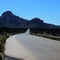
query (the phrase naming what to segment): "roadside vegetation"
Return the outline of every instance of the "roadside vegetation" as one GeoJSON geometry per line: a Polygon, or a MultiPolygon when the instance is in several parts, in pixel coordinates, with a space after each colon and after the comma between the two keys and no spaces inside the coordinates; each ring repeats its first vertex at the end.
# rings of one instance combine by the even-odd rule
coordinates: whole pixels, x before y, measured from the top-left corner
{"type": "Polygon", "coordinates": [[[60,36],[55,36],[51,34],[44,33],[40,34],[42,33],[31,33],[32,35],[36,35],[37,36],[46,38],[54,40],[60,41],[60,36]]]}
{"type": "Polygon", "coordinates": [[[32,35],[40,36],[46,38],[53,40],[55,40],[60,41],[60,29],[31,29],[30,31],[32,35]]]}
{"type": "Polygon", "coordinates": [[[4,34],[0,34],[0,60],[2,60],[4,57],[4,52],[5,49],[4,45],[5,47],[5,42],[8,37],[6,32],[2,33],[4,34]]]}

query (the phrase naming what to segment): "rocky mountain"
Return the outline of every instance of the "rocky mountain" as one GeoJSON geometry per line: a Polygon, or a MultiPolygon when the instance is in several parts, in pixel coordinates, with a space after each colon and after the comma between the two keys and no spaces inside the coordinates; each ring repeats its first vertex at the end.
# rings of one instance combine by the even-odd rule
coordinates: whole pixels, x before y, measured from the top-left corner
{"type": "Polygon", "coordinates": [[[1,17],[0,15],[0,27],[4,27],[11,28],[24,28],[25,26],[25,24],[27,20],[26,20],[15,15],[10,11],[7,11],[3,13],[1,17]]]}
{"type": "Polygon", "coordinates": [[[43,20],[42,20],[38,18],[33,18],[30,22],[30,27],[33,28],[37,29],[35,28],[40,29],[53,29],[57,28],[57,26],[52,24],[44,23],[43,20]]]}
{"type": "Polygon", "coordinates": [[[3,27],[10,28],[28,28],[41,29],[51,29],[60,28],[60,25],[59,27],[55,25],[51,24],[44,23],[43,20],[42,20],[38,18],[34,18],[30,20],[27,20],[22,18],[15,15],[10,11],[7,11],[3,13],[0,17],[0,28],[5,28],[3,27]]]}

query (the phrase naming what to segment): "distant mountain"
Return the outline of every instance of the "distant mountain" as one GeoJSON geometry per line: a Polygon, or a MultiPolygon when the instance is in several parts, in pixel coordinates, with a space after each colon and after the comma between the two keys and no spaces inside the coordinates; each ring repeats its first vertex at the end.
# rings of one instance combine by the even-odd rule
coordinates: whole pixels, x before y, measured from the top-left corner
{"type": "Polygon", "coordinates": [[[40,29],[52,29],[59,28],[57,26],[52,24],[44,23],[43,20],[42,20],[38,18],[33,18],[30,22],[30,27],[33,28],[37,29],[35,28],[40,29]]]}
{"type": "Polygon", "coordinates": [[[30,20],[27,20],[22,18],[15,15],[10,11],[7,11],[3,13],[0,17],[0,28],[5,28],[3,27],[10,28],[28,28],[41,29],[51,29],[60,28],[60,26],[58,26],[51,24],[44,23],[43,20],[42,20],[38,18],[34,18],[30,20]]]}
{"type": "Polygon", "coordinates": [[[41,28],[43,29],[44,27],[44,25],[43,21],[38,18],[33,18],[29,23],[30,28],[41,28]],[[42,28],[42,27],[43,27],[43,28],[42,28]]]}
{"type": "Polygon", "coordinates": [[[5,11],[7,12],[4,12],[0,18],[0,27],[4,27],[11,28],[24,28],[25,26],[25,24],[27,20],[26,20],[15,15],[10,11],[5,11]]]}

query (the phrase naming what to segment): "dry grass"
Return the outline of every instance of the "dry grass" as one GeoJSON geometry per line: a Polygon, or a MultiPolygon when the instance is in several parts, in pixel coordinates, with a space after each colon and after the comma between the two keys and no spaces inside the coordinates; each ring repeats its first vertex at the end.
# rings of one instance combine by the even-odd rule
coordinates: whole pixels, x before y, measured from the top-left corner
{"type": "Polygon", "coordinates": [[[2,58],[3,60],[4,56],[4,48],[5,42],[7,38],[8,37],[4,35],[0,35],[0,58],[2,58]]]}
{"type": "Polygon", "coordinates": [[[45,34],[47,33],[42,34],[38,33],[31,33],[34,35],[43,37],[48,38],[54,40],[60,41],[60,36],[54,36],[51,34],[45,34]]]}

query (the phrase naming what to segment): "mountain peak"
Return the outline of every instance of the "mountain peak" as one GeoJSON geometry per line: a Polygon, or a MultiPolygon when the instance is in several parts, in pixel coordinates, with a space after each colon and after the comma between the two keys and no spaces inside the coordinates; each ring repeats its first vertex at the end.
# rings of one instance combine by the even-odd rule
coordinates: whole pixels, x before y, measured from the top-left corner
{"type": "Polygon", "coordinates": [[[14,14],[10,11],[7,11],[3,13],[2,16],[10,16],[14,14]]]}
{"type": "Polygon", "coordinates": [[[43,23],[43,20],[40,19],[36,17],[31,20],[33,21],[39,22],[43,23]]]}

